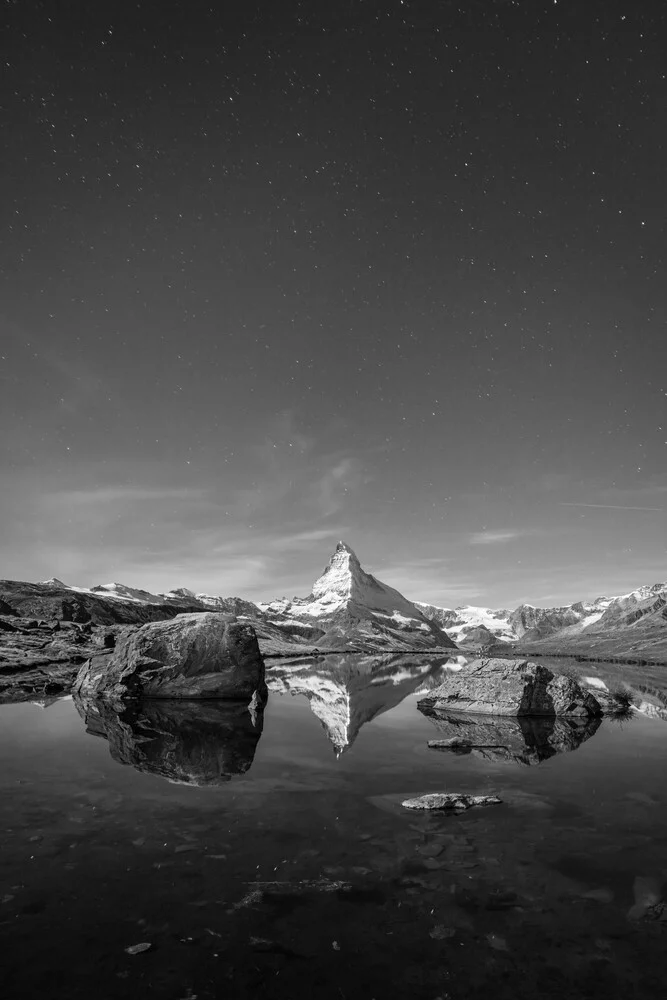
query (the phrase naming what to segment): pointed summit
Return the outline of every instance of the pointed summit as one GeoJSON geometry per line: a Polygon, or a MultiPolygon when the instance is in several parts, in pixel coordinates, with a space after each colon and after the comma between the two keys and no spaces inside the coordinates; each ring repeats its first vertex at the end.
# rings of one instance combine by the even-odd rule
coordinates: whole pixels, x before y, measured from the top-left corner
{"type": "Polygon", "coordinates": [[[312,594],[314,598],[325,598],[329,595],[347,599],[351,598],[355,583],[365,576],[355,552],[345,542],[339,541],[333,554],[323,573],[314,584],[312,594]]]}
{"type": "Polygon", "coordinates": [[[417,607],[396,590],[386,585],[364,571],[353,549],[343,541],[339,541],[323,573],[316,581],[308,598],[264,606],[271,612],[291,621],[307,621],[320,627],[323,634],[316,640],[322,649],[378,650],[387,649],[449,648],[455,645],[438,626],[427,619],[417,607]]]}

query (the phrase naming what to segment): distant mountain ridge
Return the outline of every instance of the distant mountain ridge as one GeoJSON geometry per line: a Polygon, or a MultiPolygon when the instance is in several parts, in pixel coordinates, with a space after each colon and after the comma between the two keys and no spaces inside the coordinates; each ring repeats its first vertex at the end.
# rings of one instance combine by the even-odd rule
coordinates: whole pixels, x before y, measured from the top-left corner
{"type": "Polygon", "coordinates": [[[264,653],[286,653],[302,645],[324,650],[369,652],[456,649],[455,644],[436,622],[429,620],[415,605],[397,591],[363,570],[354,551],[341,540],[322,575],[316,580],[309,597],[280,600],[258,605],[237,597],[223,598],[179,588],[160,595],[118,583],[103,584],[88,588],[69,586],[56,577],[38,584],[0,582],[0,599],[4,599],[11,612],[47,619],[62,619],[106,625],[118,622],[137,623],[171,617],[179,613],[206,610],[224,611],[252,621],[264,653]]]}
{"type": "Polygon", "coordinates": [[[578,601],[566,606],[542,609],[525,603],[512,611],[464,606],[452,610],[418,603],[425,614],[430,615],[461,645],[485,645],[485,629],[499,642],[511,644],[523,652],[547,655],[583,655],[601,658],[622,657],[663,658],[667,656],[667,582],[640,587],[626,594],[612,597],[599,597],[592,601],[578,601]]]}
{"type": "Polygon", "coordinates": [[[337,651],[352,650],[372,652],[464,647],[481,648],[500,642],[525,652],[609,656],[667,657],[667,583],[646,584],[626,594],[552,608],[524,604],[515,609],[495,609],[466,605],[452,609],[410,600],[363,569],[354,551],[342,540],[307,597],[256,603],[237,597],[220,597],[181,588],[158,594],[116,582],[86,588],[70,586],[55,578],[36,584],[0,580],[0,614],[15,614],[107,625],[117,623],[134,624],[171,617],[184,611],[219,610],[252,620],[264,649],[284,653],[296,645],[337,651]]]}

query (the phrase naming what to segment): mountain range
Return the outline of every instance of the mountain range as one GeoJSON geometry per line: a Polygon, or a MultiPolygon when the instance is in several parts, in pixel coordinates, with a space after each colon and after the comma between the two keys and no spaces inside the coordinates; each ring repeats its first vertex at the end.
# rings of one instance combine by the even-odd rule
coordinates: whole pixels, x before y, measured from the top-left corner
{"type": "Polygon", "coordinates": [[[87,588],[68,585],[56,578],[38,583],[0,581],[0,617],[16,615],[47,620],[54,619],[99,625],[134,624],[169,618],[186,611],[217,610],[252,620],[265,654],[290,654],[305,648],[341,652],[423,651],[498,647],[521,653],[581,655],[600,658],[659,659],[667,658],[667,582],[644,586],[624,595],[598,598],[549,609],[523,604],[513,610],[486,608],[468,605],[450,609],[411,600],[365,571],[350,546],[341,541],[308,596],[255,603],[236,597],[219,597],[182,588],[156,594],[115,582],[87,588]]]}

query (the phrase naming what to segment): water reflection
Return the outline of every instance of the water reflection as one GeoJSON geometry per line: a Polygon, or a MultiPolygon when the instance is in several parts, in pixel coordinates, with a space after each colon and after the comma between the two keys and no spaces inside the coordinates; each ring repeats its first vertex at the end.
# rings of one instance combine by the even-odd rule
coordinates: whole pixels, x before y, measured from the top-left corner
{"type": "Polygon", "coordinates": [[[337,757],[351,747],[364,724],[395,707],[409,695],[439,682],[450,659],[441,657],[429,658],[404,655],[366,656],[342,654],[319,659],[303,658],[281,662],[267,670],[266,681],[271,693],[283,695],[304,695],[308,700],[312,711],[321,722],[337,757]]]}
{"type": "Polygon", "coordinates": [[[263,725],[263,712],[250,710],[247,706],[216,701],[148,701],[135,705],[130,705],[119,711],[101,701],[88,701],[75,697],[75,705],[85,723],[87,733],[108,739],[111,757],[119,763],[129,765],[138,770],[162,776],[172,782],[198,786],[224,784],[234,775],[244,774],[252,764],[263,725]]]}
{"type": "Polygon", "coordinates": [[[585,719],[545,717],[483,717],[452,713],[437,712],[420,709],[438,730],[438,739],[446,740],[455,738],[467,744],[452,749],[456,754],[473,754],[493,762],[506,761],[524,765],[538,764],[558,754],[573,751],[595,734],[602,721],[597,716],[585,719]]]}

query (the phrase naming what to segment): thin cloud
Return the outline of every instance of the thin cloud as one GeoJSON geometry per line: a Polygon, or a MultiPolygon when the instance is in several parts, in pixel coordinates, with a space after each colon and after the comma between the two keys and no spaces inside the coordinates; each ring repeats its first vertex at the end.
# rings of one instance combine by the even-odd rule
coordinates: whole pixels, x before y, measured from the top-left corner
{"type": "Polygon", "coordinates": [[[439,607],[451,608],[471,600],[478,599],[483,590],[476,582],[469,577],[454,572],[445,558],[433,557],[407,559],[401,562],[376,567],[364,565],[365,569],[372,573],[384,583],[395,588],[409,600],[432,604],[439,607]]]}
{"type": "Polygon", "coordinates": [[[529,533],[525,531],[509,530],[499,530],[495,531],[486,531],[476,532],[471,535],[469,540],[471,545],[484,545],[503,544],[512,541],[529,533]]]}
{"type": "Polygon", "coordinates": [[[561,506],[579,507],[605,509],[625,510],[648,511],[654,511],[663,512],[664,508],[647,507],[639,506],[631,506],[607,504],[599,504],[572,502],[560,502],[561,506]]]}
{"type": "Polygon", "coordinates": [[[314,543],[321,542],[334,538],[339,539],[347,534],[349,529],[346,527],[334,527],[336,528],[316,529],[282,535],[271,540],[267,544],[273,551],[288,551],[294,548],[304,546],[308,547],[314,543]]]}
{"type": "Polygon", "coordinates": [[[312,489],[312,496],[320,517],[328,517],[339,511],[343,506],[348,494],[357,489],[365,481],[361,469],[361,464],[358,460],[344,456],[323,473],[314,483],[312,489]]]}
{"type": "Polygon", "coordinates": [[[47,502],[78,507],[82,506],[115,503],[132,503],[145,501],[176,500],[186,500],[201,499],[204,495],[205,490],[189,488],[157,488],[114,486],[106,486],[92,489],[54,491],[43,497],[47,502]]]}

